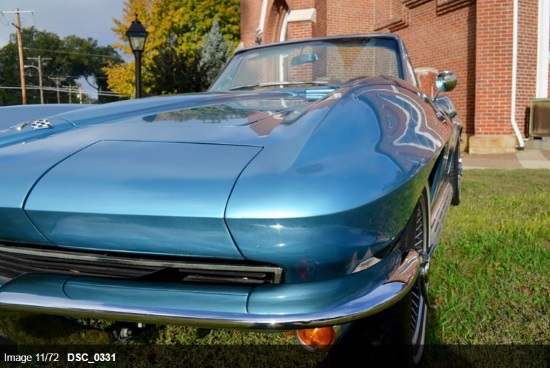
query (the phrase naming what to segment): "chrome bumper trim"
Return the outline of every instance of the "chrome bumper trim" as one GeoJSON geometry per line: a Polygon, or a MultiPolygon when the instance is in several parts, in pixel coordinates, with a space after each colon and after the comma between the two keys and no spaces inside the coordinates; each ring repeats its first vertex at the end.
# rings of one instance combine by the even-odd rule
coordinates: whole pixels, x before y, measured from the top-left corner
{"type": "Polygon", "coordinates": [[[364,295],[345,303],[320,312],[292,314],[257,314],[171,309],[161,307],[149,308],[127,305],[117,305],[88,300],[75,300],[67,298],[60,287],[59,296],[41,295],[36,292],[40,290],[39,285],[33,285],[33,294],[22,291],[29,286],[25,281],[25,276],[13,280],[0,288],[0,310],[7,310],[80,317],[161,324],[176,324],[207,328],[228,328],[258,330],[286,330],[343,324],[378,313],[396,303],[409,292],[418,276],[420,267],[420,258],[417,252],[411,250],[400,265],[389,276],[387,281],[364,295]]]}

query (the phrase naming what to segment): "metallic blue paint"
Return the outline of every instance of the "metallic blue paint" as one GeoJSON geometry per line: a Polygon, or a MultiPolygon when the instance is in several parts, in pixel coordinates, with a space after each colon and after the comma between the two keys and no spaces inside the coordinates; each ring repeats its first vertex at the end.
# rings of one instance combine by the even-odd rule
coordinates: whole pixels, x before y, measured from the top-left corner
{"type": "MultiPolygon", "coordinates": [[[[52,129],[7,129],[0,131],[0,172],[7,173],[0,182],[0,242],[86,251],[125,253],[146,259],[148,255],[185,257],[223,262],[257,262],[283,268],[283,284],[254,286],[203,285],[126,280],[116,281],[57,275],[23,275],[0,287],[0,308],[210,326],[278,329],[344,323],[376,313],[396,302],[412,287],[420,268],[420,257],[406,258],[401,235],[425,187],[429,185],[434,206],[446,202],[449,192],[449,159],[455,152],[460,126],[440,119],[439,111],[416,87],[416,81],[408,70],[399,69],[398,77],[372,76],[333,86],[278,86],[270,90],[226,91],[213,89],[210,93],[148,98],[85,108],[49,117],[52,129]],[[362,271],[354,271],[367,260],[379,262],[362,271]],[[391,280],[403,272],[408,278],[391,280]]],[[[401,68],[406,64],[404,47],[396,36],[380,35],[396,44],[401,68]]]]}
{"type": "Polygon", "coordinates": [[[213,257],[240,258],[224,224],[223,216],[227,199],[237,177],[250,160],[261,150],[257,147],[175,143],[101,141],[78,152],[55,166],[38,181],[28,196],[24,208],[30,219],[51,243],[70,247],[144,253],[213,257]],[[188,239],[186,247],[181,247],[182,239],[188,239]]]}
{"type": "Polygon", "coordinates": [[[244,328],[259,330],[281,330],[348,323],[373,314],[385,309],[407,293],[418,276],[419,256],[413,251],[408,254],[401,267],[387,274],[366,272],[352,274],[343,279],[311,284],[282,285],[280,289],[259,287],[253,290],[246,287],[224,287],[205,285],[199,286],[140,282],[114,281],[39,274],[22,276],[3,286],[0,295],[0,306],[19,310],[62,315],[68,313],[77,316],[95,316],[99,318],[160,323],[183,323],[191,326],[206,327],[244,328]],[[384,278],[384,282],[377,281],[384,278]]]}
{"type": "Polygon", "coordinates": [[[8,106],[4,106],[0,107],[0,135],[4,131],[15,125],[33,120],[80,109],[89,107],[92,105],[78,104],[47,104],[45,105],[30,105],[8,106]]]}

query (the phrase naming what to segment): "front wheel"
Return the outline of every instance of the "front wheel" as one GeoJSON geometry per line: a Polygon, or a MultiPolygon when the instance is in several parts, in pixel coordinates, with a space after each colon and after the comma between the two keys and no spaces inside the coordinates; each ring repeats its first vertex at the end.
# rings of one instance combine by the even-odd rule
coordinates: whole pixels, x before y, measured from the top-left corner
{"type": "MultiPolygon", "coordinates": [[[[410,319],[410,341],[412,362],[414,366],[419,365],[422,357],[425,339],[425,335],[427,318],[427,310],[428,302],[425,298],[428,287],[428,280],[427,276],[420,275],[417,279],[410,293],[411,305],[404,307],[410,311],[410,316],[405,316],[404,325],[410,319]]],[[[421,197],[417,205],[413,214],[414,218],[411,222],[415,223],[414,230],[411,230],[412,240],[408,243],[420,254],[426,254],[429,246],[429,227],[430,229],[429,206],[426,192],[421,197]]]]}
{"type": "MultiPolygon", "coordinates": [[[[361,361],[365,361],[365,366],[376,365],[408,367],[418,367],[422,361],[425,339],[427,316],[427,301],[422,290],[427,290],[427,278],[419,276],[411,290],[406,296],[393,306],[376,315],[353,323],[341,342],[333,348],[329,355],[331,366],[343,358],[353,356],[361,361]]],[[[429,241],[429,204],[427,196],[428,191],[425,191],[418,202],[403,234],[406,248],[415,250],[420,254],[427,252],[429,241]]]]}
{"type": "MultiPolygon", "coordinates": [[[[388,331],[386,343],[390,345],[399,345],[400,351],[395,358],[398,365],[404,367],[416,367],[420,365],[423,357],[426,330],[428,303],[425,296],[428,288],[428,278],[420,275],[408,295],[393,307],[382,313],[388,325],[395,324],[391,328],[398,332],[388,331]]],[[[429,242],[429,226],[430,222],[429,209],[429,204],[426,191],[420,198],[407,227],[407,235],[406,242],[409,249],[414,249],[420,254],[427,253],[429,242]]]]}

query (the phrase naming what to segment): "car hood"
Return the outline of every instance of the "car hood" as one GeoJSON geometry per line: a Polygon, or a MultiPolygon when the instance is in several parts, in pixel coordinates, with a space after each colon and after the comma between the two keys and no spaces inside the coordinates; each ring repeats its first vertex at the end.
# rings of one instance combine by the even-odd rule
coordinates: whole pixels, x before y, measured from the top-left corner
{"type": "MultiPolygon", "coordinates": [[[[35,111],[31,116],[22,108],[18,109],[21,118],[12,117],[13,123],[3,122],[0,128],[0,147],[42,139],[77,130],[79,136],[85,133],[94,134],[96,139],[111,139],[115,134],[118,139],[151,139],[163,141],[212,141],[215,135],[213,128],[248,127],[255,136],[266,136],[290,111],[295,114],[311,104],[307,100],[292,97],[289,93],[269,92],[261,93],[245,93],[217,94],[207,93],[157,97],[93,106],[52,116],[37,116],[35,111]],[[191,128],[183,134],[181,128],[191,128]],[[96,130],[81,130],[92,127],[96,130]],[[153,129],[157,134],[150,136],[153,129]],[[28,120],[29,115],[35,119],[28,120]]],[[[234,131],[217,139],[219,143],[238,143],[237,139],[242,138],[247,129],[242,129],[236,135],[234,131]]],[[[51,110],[43,110],[45,115],[51,110]]]]}
{"type": "Polygon", "coordinates": [[[119,251],[135,251],[146,253],[177,254],[191,256],[240,258],[239,254],[230,238],[223,219],[226,203],[236,179],[244,168],[262,148],[258,147],[183,143],[110,141],[101,141],[83,149],[59,163],[38,180],[25,202],[24,208],[31,221],[48,240],[55,244],[75,247],[119,251]],[[188,241],[184,251],[180,248],[184,238],[188,241]]]}
{"type": "Polygon", "coordinates": [[[278,162],[291,162],[315,127],[319,119],[306,119],[306,124],[294,124],[312,103],[284,93],[244,93],[240,94],[203,94],[154,98],[89,108],[49,117],[40,121],[45,127],[26,126],[4,130],[0,135],[1,171],[11,174],[0,182],[0,193],[11,193],[0,197],[0,216],[10,222],[0,230],[0,240],[113,251],[187,255],[192,256],[238,258],[242,257],[232,240],[224,221],[225,208],[232,189],[243,170],[265,146],[289,146],[278,162]],[[181,250],[183,239],[187,239],[185,249],[181,250]]]}

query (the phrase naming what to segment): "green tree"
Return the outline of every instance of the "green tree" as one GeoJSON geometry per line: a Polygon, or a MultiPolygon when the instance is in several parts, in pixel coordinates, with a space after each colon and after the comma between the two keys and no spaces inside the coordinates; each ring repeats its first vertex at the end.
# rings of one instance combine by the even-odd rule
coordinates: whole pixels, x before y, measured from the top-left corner
{"type": "MultiPolygon", "coordinates": [[[[218,70],[207,69],[210,76],[206,76],[206,66],[213,68],[212,59],[207,63],[201,61],[201,56],[210,55],[211,47],[205,52],[200,52],[206,35],[214,30],[214,19],[218,23],[217,27],[230,53],[236,45],[240,36],[240,17],[239,0],[126,0],[124,14],[121,20],[115,19],[115,25],[113,29],[121,42],[115,45],[126,54],[132,54],[126,38],[126,31],[136,15],[145,26],[149,34],[142,59],[142,83],[145,94],[165,94],[202,91],[207,87],[212,74],[216,74],[218,70]]],[[[133,61],[122,65],[106,67],[109,85],[112,90],[122,94],[133,94],[134,80],[134,68],[133,61]]]]}
{"type": "Polygon", "coordinates": [[[216,18],[209,32],[205,35],[199,48],[200,60],[199,65],[205,76],[205,82],[208,86],[212,83],[229,58],[234,48],[234,45],[227,41],[221,32],[217,18],[216,18]]]}
{"type": "MultiPolygon", "coordinates": [[[[63,39],[63,47],[66,55],[65,62],[66,71],[68,75],[82,77],[92,87],[99,91],[108,91],[107,77],[103,69],[110,62],[116,65],[121,64],[123,60],[112,46],[99,46],[96,40],[90,38],[84,39],[74,36],[69,36],[63,39]]],[[[109,98],[99,95],[100,102],[106,102],[109,98]]]]}
{"type": "Polygon", "coordinates": [[[17,89],[11,89],[20,86],[20,79],[18,65],[18,54],[17,45],[9,43],[0,50],[0,86],[4,88],[0,88],[0,106],[20,104],[22,100],[21,95],[21,91],[17,89]]]}
{"type": "MultiPolygon", "coordinates": [[[[91,38],[85,39],[75,36],[69,36],[62,39],[55,33],[37,30],[32,27],[22,29],[22,36],[25,58],[25,65],[34,66],[25,68],[27,86],[36,88],[39,84],[37,68],[39,67],[37,57],[41,58],[42,80],[44,91],[44,98],[46,103],[57,103],[57,88],[70,86],[75,89],[75,95],[70,96],[66,93],[60,93],[61,102],[68,102],[71,97],[73,101],[77,100],[76,94],[78,84],[77,80],[82,77],[91,85],[101,91],[107,91],[107,80],[103,68],[109,63],[115,64],[122,63],[122,59],[112,46],[98,46],[97,41],[91,38]]],[[[0,86],[16,88],[20,87],[19,62],[15,36],[11,34],[9,43],[0,50],[0,86]]],[[[0,105],[21,104],[21,89],[0,89],[0,105]]],[[[40,90],[28,87],[27,93],[28,103],[40,103],[40,90]]],[[[100,102],[107,102],[108,98],[100,96],[100,102]]]]}

